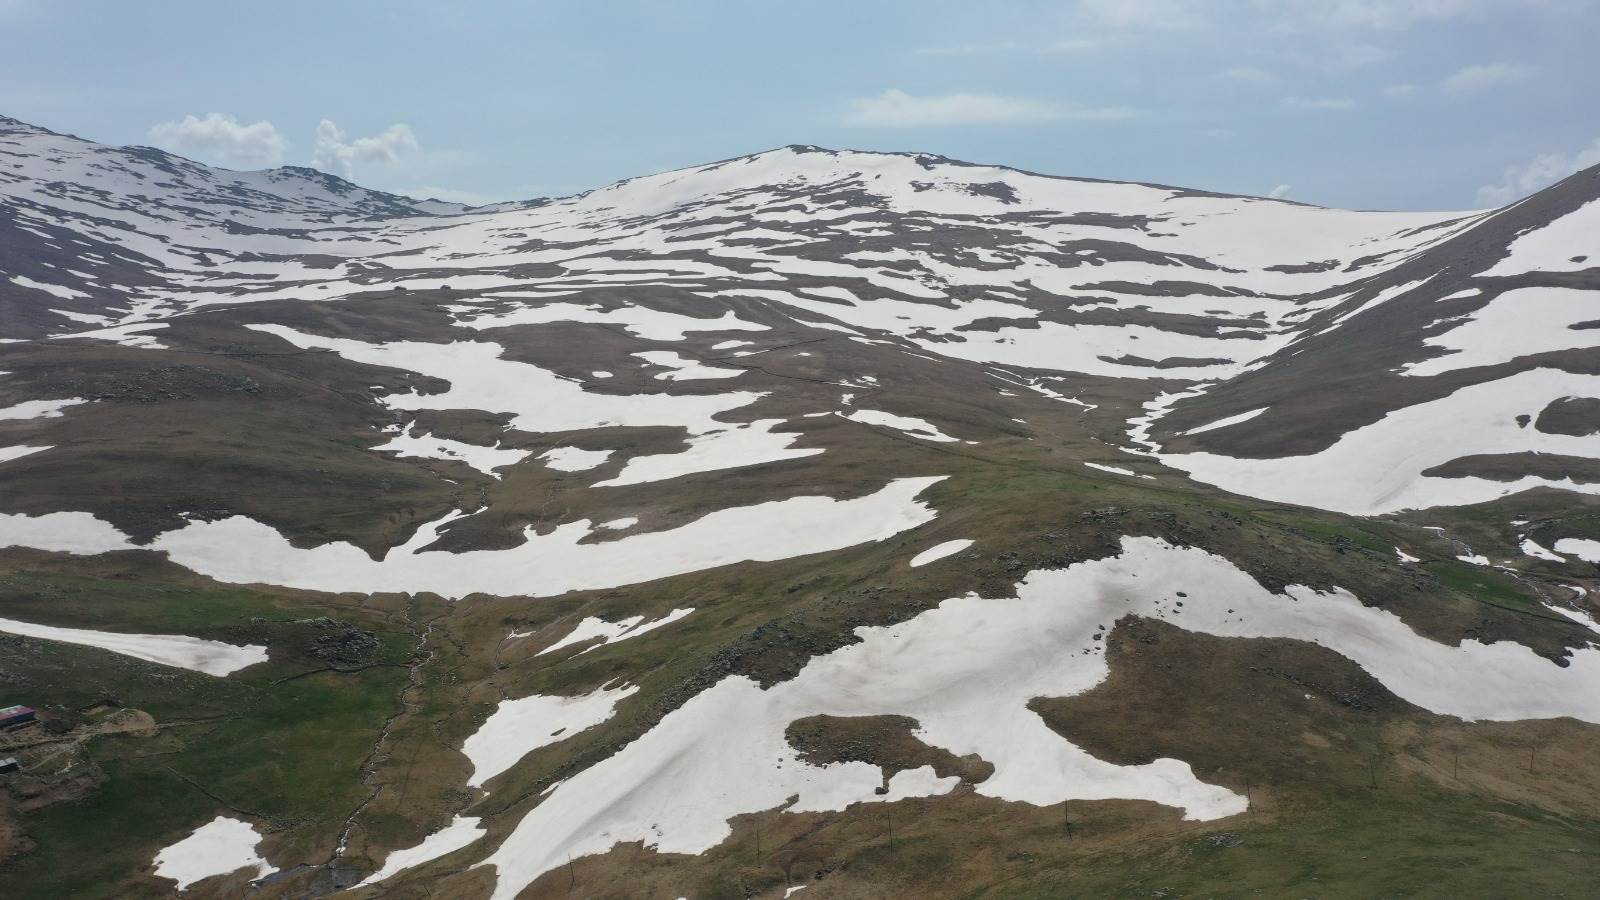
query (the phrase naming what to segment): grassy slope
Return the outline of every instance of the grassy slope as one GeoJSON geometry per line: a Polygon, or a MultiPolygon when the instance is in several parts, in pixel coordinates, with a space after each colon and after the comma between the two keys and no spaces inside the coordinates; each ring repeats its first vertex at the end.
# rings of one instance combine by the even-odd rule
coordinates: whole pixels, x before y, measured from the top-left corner
{"type": "MultiPolygon", "coordinates": [[[[28,508],[90,507],[154,528],[184,510],[253,514],[307,544],[342,537],[375,548],[398,542],[419,521],[487,499],[491,509],[447,541],[499,547],[527,526],[638,514],[643,530],[671,527],[714,508],[800,494],[858,495],[897,475],[950,475],[927,495],[940,519],[899,537],[822,556],[694,573],[645,585],[538,600],[475,597],[453,607],[222,587],[135,553],[88,560],[7,551],[0,607],[19,619],[269,643],[273,662],[222,680],[138,664],[96,651],[12,640],[3,666],[24,700],[66,716],[107,694],[164,722],[210,719],[147,737],[96,738],[89,751],[109,779],[80,802],[51,806],[22,818],[40,849],[6,864],[4,879],[38,896],[140,896],[166,884],[137,876],[157,849],[229,806],[250,812],[268,834],[267,855],[283,866],[326,859],[344,819],[368,797],[359,770],[393,714],[371,783],[379,790],[352,830],[352,863],[413,843],[462,809],[485,817],[492,836],[503,835],[554,779],[615,751],[695,692],[734,672],[771,683],[849,639],[853,627],[898,621],[968,590],[1001,597],[1028,571],[1111,554],[1122,534],[1151,534],[1223,554],[1267,584],[1343,585],[1438,640],[1517,638],[1555,656],[1582,634],[1538,605],[1528,583],[1455,562],[1453,544],[1406,521],[1360,520],[1219,495],[1110,450],[1136,397],[1114,397],[1095,413],[1033,396],[996,397],[993,385],[953,365],[873,352],[832,335],[800,356],[766,355],[746,386],[774,393],[750,414],[788,417],[836,404],[838,390],[816,379],[876,370],[885,388],[856,402],[928,415],[981,445],[936,445],[831,418],[812,420],[802,445],[828,449],[805,463],[709,474],[618,491],[587,490],[591,478],[522,465],[497,482],[450,463],[392,460],[367,451],[388,415],[370,404],[371,384],[401,391],[414,381],[400,372],[347,365],[325,354],[283,353],[283,345],[200,318],[173,326],[174,346],[202,347],[190,360],[256,382],[259,392],[213,399],[204,383],[179,400],[108,401],[42,425],[41,441],[83,447],[81,465],[10,464],[28,508]],[[531,753],[473,807],[459,746],[502,697],[586,691],[617,677],[642,685],[608,723],[531,753]],[[583,615],[658,615],[681,605],[698,612],[669,629],[587,654],[533,655],[583,615]],[[327,615],[378,633],[383,643],[370,669],[278,680],[320,667],[306,652],[319,631],[296,621],[327,615]],[[911,571],[904,560],[935,542],[967,536],[978,545],[938,565],[911,571]],[[420,686],[407,692],[404,665],[429,621],[420,686]],[[1146,482],[1085,469],[1082,459],[1111,461],[1159,476],[1146,482]],[[124,430],[144,435],[137,461],[101,439],[124,430]],[[1401,566],[1394,545],[1423,557],[1425,566],[1401,566]],[[510,630],[542,629],[537,639],[506,643],[510,630]]],[[[908,882],[930,897],[1143,893],[1162,887],[1221,897],[1241,885],[1310,897],[1308,861],[1355,897],[1404,890],[1379,873],[1411,860],[1419,884],[1462,884],[1507,873],[1558,892],[1582,884],[1584,857],[1546,861],[1529,849],[1593,837],[1593,808],[1566,809],[1558,821],[1505,778],[1462,790],[1408,771],[1367,794],[1362,766],[1321,788],[1294,768],[1266,766],[1258,777],[1283,801],[1274,817],[1224,825],[1245,840],[1227,847],[1203,843],[1167,809],[1127,803],[1073,805],[1074,839],[1063,840],[1059,812],[962,797],[808,817],[767,814],[739,822],[734,839],[700,858],[664,860],[629,847],[574,867],[587,895],[636,896],[645,884],[705,897],[732,896],[824,871],[811,896],[876,896],[908,882]],[[900,844],[888,850],[886,816],[894,815],[900,844]]],[[[439,314],[418,304],[265,306],[242,313],[255,322],[279,316],[316,333],[441,338],[439,314]]],[[[385,896],[476,896],[484,873],[458,872],[492,846],[489,841],[385,886],[385,896]]],[[[1507,553],[1503,508],[1441,512],[1452,535],[1507,553]]],[[[573,372],[594,368],[596,345],[570,341],[517,347],[524,335],[495,334],[531,360],[573,372]]],[[[141,379],[146,356],[94,347],[75,360],[53,346],[38,360],[40,372],[92,373],[103,353],[141,379]]],[[[1405,725],[1434,736],[1448,725],[1392,710],[1382,722],[1340,724],[1365,746],[1387,746],[1386,728],[1405,725]]],[[[641,430],[592,438],[666,453],[677,440],[641,430]]],[[[1197,724],[1156,750],[1198,760],[1197,724]]],[[[1572,508],[1544,498],[1541,517],[1586,534],[1572,508]]],[[[1222,717],[1208,726],[1233,746],[1246,746],[1242,723],[1222,717]]],[[[481,440],[497,429],[463,415],[459,434],[481,440]]],[[[1062,730],[1089,746],[1091,717],[1082,714],[1062,730]]],[[[1126,752],[1129,736],[1112,731],[1097,752],[1126,752]]],[[[553,872],[535,890],[564,894],[568,881],[553,872]]],[[[285,897],[308,888],[311,875],[278,886],[285,897]]],[[[508,435],[534,449],[552,438],[508,435]]],[[[1164,695],[1184,697],[1181,678],[1164,695]]],[[[1100,719],[1127,720],[1119,706],[1100,719]]]]}
{"type": "Polygon", "coordinates": [[[383,722],[393,711],[413,637],[388,623],[385,616],[325,597],[277,595],[210,584],[136,553],[103,560],[94,578],[60,572],[77,564],[36,553],[7,566],[0,578],[0,606],[9,615],[66,626],[93,624],[106,629],[174,632],[268,644],[271,660],[223,679],[149,664],[90,648],[4,637],[8,701],[27,702],[67,726],[84,721],[83,708],[103,700],[150,713],[162,728],[156,736],[111,736],[93,739],[84,762],[104,772],[104,783],[81,799],[47,806],[25,816],[23,827],[38,849],[4,863],[0,876],[17,897],[86,897],[161,896],[170,882],[133,878],[160,848],[218,814],[239,811],[267,832],[275,858],[311,860],[327,854],[343,820],[365,797],[359,771],[383,722]],[[358,671],[331,672],[306,650],[326,629],[299,621],[331,616],[377,632],[380,645],[358,671]]]}

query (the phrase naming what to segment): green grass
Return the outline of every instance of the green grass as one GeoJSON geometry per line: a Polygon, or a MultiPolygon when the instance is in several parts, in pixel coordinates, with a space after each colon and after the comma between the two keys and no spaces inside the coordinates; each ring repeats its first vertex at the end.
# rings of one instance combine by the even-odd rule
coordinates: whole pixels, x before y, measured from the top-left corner
{"type": "Polygon", "coordinates": [[[1207,837],[1066,862],[1006,883],[965,893],[968,898],[1145,897],[1258,897],[1349,898],[1588,897],[1600,881],[1600,822],[1569,821],[1473,795],[1445,792],[1415,781],[1386,793],[1363,791],[1330,802],[1316,812],[1273,824],[1227,828],[1240,842],[1235,846],[1218,845],[1207,837]]]}
{"type": "Polygon", "coordinates": [[[268,644],[273,661],[221,678],[149,664],[101,650],[54,643],[9,639],[4,668],[14,677],[1,700],[32,704],[52,717],[75,725],[80,708],[108,697],[126,708],[145,710],[167,727],[152,737],[120,735],[93,738],[87,756],[104,773],[104,782],[77,802],[55,803],[25,815],[20,823],[37,848],[0,866],[0,895],[45,898],[142,896],[152,887],[126,878],[147,868],[155,852],[216,815],[239,809],[282,843],[287,854],[313,858],[326,853],[344,820],[367,796],[359,772],[383,724],[396,710],[413,639],[402,631],[378,631],[380,646],[366,667],[347,672],[315,672],[326,664],[306,652],[322,630],[294,620],[330,615],[371,629],[384,623],[373,613],[340,606],[317,606],[304,595],[285,603],[281,597],[246,589],[212,586],[193,579],[164,580],[159,565],[126,580],[16,570],[0,577],[0,614],[55,624],[194,634],[268,644]]]}
{"type": "Polygon", "coordinates": [[[1428,569],[1442,585],[1451,590],[1479,602],[1519,612],[1534,612],[1543,615],[1541,607],[1521,589],[1513,579],[1486,567],[1461,562],[1438,560],[1427,564],[1428,569]]]}

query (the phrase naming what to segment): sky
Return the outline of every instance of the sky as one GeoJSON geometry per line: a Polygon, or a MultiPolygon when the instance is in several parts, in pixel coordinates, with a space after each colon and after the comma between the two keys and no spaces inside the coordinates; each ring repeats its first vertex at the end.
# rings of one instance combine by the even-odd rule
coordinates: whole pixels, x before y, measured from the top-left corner
{"type": "Polygon", "coordinates": [[[246,3],[102,0],[0,0],[0,114],[105,143],[149,144],[230,169],[309,164],[381,190],[474,203],[570,194],[625,178],[801,143],[840,149],[917,151],[1052,174],[1159,183],[1360,209],[1455,210],[1501,205],[1600,160],[1600,0],[1061,0],[1057,2],[904,0],[465,2],[410,0],[246,3]]]}

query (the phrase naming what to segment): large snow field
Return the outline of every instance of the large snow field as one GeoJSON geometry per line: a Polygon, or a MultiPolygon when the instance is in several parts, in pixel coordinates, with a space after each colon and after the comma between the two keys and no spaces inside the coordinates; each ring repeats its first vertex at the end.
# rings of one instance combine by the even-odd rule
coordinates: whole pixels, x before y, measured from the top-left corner
{"type": "Polygon", "coordinates": [[[432,592],[451,599],[478,592],[503,596],[552,596],[570,591],[615,587],[742,562],[781,560],[878,541],[933,520],[937,513],[916,497],[942,477],[897,478],[871,494],[848,500],[806,496],[714,511],[674,529],[636,534],[597,543],[579,543],[598,529],[587,519],[566,523],[541,536],[530,526],[521,545],[507,549],[454,553],[425,550],[460,513],[423,525],[409,541],[375,560],[357,546],[342,542],[298,549],[272,527],[239,515],[216,521],[196,521],[162,534],[148,545],[136,545],[109,524],[81,511],[33,516],[0,513],[0,545],[87,554],[139,548],[165,552],[173,562],[223,582],[267,584],[333,592],[432,592]]]}
{"type": "MultiPolygon", "coordinates": [[[[592,392],[541,367],[501,358],[502,348],[495,343],[459,342],[444,344],[405,342],[378,344],[308,335],[282,326],[256,325],[254,329],[278,335],[298,346],[330,349],[353,361],[402,369],[447,380],[451,388],[439,394],[398,393],[379,398],[391,408],[405,410],[471,409],[513,414],[512,428],[537,433],[631,426],[682,427],[690,434],[686,451],[633,458],[614,478],[599,483],[606,486],[636,484],[707,472],[817,455],[822,449],[791,449],[799,434],[772,431],[783,419],[765,419],[739,424],[720,421],[716,416],[752,404],[764,394],[746,391],[706,395],[641,394],[623,395],[592,392]]],[[[741,375],[747,370],[705,367],[668,350],[637,353],[652,364],[669,367],[661,378],[720,378],[741,375]]],[[[434,441],[419,456],[453,452],[455,457],[477,459],[510,452],[434,441]]],[[[570,471],[585,461],[598,465],[597,451],[568,451],[550,457],[550,466],[570,471]]],[[[485,459],[478,467],[502,465],[485,459]]],[[[408,441],[407,449],[419,450],[416,441],[408,441]]]]}
{"type": "Polygon", "coordinates": [[[1410,364],[1403,369],[1405,375],[1428,376],[1474,367],[1493,365],[1537,354],[1566,349],[1588,349],[1600,347],[1600,329],[1573,327],[1597,319],[1597,295],[1595,291],[1552,287],[1530,287],[1505,291],[1452,329],[1428,338],[1427,345],[1445,350],[1450,353],[1410,364]]]}
{"type": "Polygon", "coordinates": [[[1543,226],[1524,233],[1513,241],[1505,258],[1483,274],[1487,276],[1507,276],[1529,271],[1569,272],[1578,271],[1600,264],[1600,201],[1590,200],[1574,211],[1543,226]]]}
{"type": "Polygon", "coordinates": [[[219,816],[183,839],[161,850],[154,859],[155,874],[160,877],[175,880],[178,892],[186,891],[192,884],[209,877],[226,874],[245,868],[255,868],[254,878],[258,879],[277,871],[254,850],[262,839],[254,826],[239,819],[219,816]]]}
{"type": "Polygon", "coordinates": [[[216,676],[225,676],[245,667],[267,661],[267,648],[259,645],[240,646],[182,635],[161,635],[109,632],[95,630],[57,627],[25,622],[7,618],[0,618],[0,632],[34,638],[97,648],[166,666],[188,669],[216,676]]]}
{"type": "Polygon", "coordinates": [[[513,415],[512,427],[534,434],[625,426],[678,426],[697,434],[727,426],[712,417],[751,404],[762,395],[746,391],[707,395],[617,395],[585,391],[583,386],[538,366],[502,358],[503,348],[497,343],[464,341],[444,344],[410,341],[379,343],[315,336],[277,325],[251,325],[251,329],[275,335],[302,349],[327,349],[356,362],[399,369],[449,381],[449,390],[434,394],[402,393],[379,398],[391,408],[405,410],[476,410],[513,415]]]}
{"type": "Polygon", "coordinates": [[[468,785],[479,786],[508,769],[533,749],[563,740],[611,718],[617,703],[636,692],[638,686],[620,685],[614,688],[603,687],[589,694],[569,697],[542,695],[533,695],[519,699],[502,701],[490,716],[464,743],[462,751],[474,765],[468,785]]]}
{"type": "MultiPolygon", "coordinates": [[[[1180,808],[1188,819],[1215,819],[1245,811],[1245,797],[1199,780],[1186,762],[1165,758],[1145,765],[1121,766],[1097,760],[1045,725],[1026,705],[1034,698],[1077,695],[1103,682],[1109,673],[1097,633],[1129,615],[1157,618],[1198,633],[1241,638],[1289,638],[1320,644],[1354,661],[1401,698],[1435,712],[1471,720],[1570,717],[1600,723],[1600,649],[1575,650],[1564,668],[1517,644],[1468,641],[1452,647],[1420,636],[1392,613],[1364,606],[1344,590],[1323,594],[1297,585],[1275,595],[1222,557],[1144,537],[1125,537],[1120,556],[1029,574],[1011,598],[958,597],[898,625],[857,628],[858,643],[812,659],[794,679],[765,689],[743,676],[731,676],[696,696],[623,750],[558,784],[484,863],[498,869],[494,900],[510,900],[533,880],[576,856],[603,853],[620,843],[637,840],[666,853],[701,853],[730,836],[729,817],[778,807],[797,812],[837,809],[875,799],[881,771],[868,763],[808,765],[784,739],[788,723],[807,716],[903,715],[917,719],[919,739],[957,755],[976,754],[996,766],[993,776],[975,787],[980,794],[1039,806],[1074,799],[1144,799],[1180,808]]],[[[955,782],[916,779],[926,794],[946,793],[955,782]]]]}
{"type": "MultiPolygon", "coordinates": [[[[1465,387],[1445,397],[1390,412],[1379,421],[1345,433],[1329,449],[1306,455],[1263,459],[1239,458],[1209,453],[1155,453],[1164,465],[1186,472],[1192,478],[1238,494],[1359,515],[1379,515],[1401,510],[1479,503],[1540,485],[1587,493],[1600,493],[1600,485],[1527,475],[1510,482],[1476,477],[1432,477],[1421,472],[1467,455],[1537,452],[1600,459],[1600,437],[1548,434],[1516,422],[1519,415],[1535,418],[1550,401],[1569,396],[1600,396],[1600,377],[1543,368],[1521,372],[1498,380],[1465,387]]],[[[1167,394],[1145,408],[1157,415],[1181,395],[1167,394]]],[[[1139,420],[1133,435],[1136,442],[1148,433],[1148,416],[1139,420]]]]}

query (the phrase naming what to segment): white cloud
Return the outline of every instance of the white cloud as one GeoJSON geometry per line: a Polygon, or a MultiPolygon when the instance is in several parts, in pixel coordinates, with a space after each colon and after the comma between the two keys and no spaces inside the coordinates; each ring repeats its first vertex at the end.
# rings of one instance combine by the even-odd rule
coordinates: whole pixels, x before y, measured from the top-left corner
{"type": "Polygon", "coordinates": [[[312,166],[350,178],[357,163],[380,162],[397,162],[405,155],[416,151],[419,145],[414,134],[408,125],[401,123],[394,124],[378,135],[347,140],[342,131],[331,120],[323,119],[318,125],[312,166]]]}
{"type": "Polygon", "coordinates": [[[1236,137],[1236,132],[1232,129],[1221,127],[1214,127],[1203,132],[1205,137],[1215,140],[1230,140],[1236,137]]]}
{"type": "Polygon", "coordinates": [[[1354,109],[1357,105],[1354,100],[1347,98],[1312,98],[1288,97],[1283,99],[1283,105],[1291,109],[1313,111],[1323,111],[1346,110],[1354,109]]]}
{"type": "Polygon", "coordinates": [[[1259,68],[1247,66],[1236,66],[1228,69],[1220,73],[1223,78],[1244,83],[1262,85],[1276,84],[1280,79],[1276,74],[1259,68]]]}
{"type": "Polygon", "coordinates": [[[1122,28],[1173,29],[1194,27],[1199,21],[1196,15],[1204,13],[1199,4],[1181,2],[1177,0],[1080,0],[1080,8],[1093,19],[1104,25],[1122,28]]]}
{"type": "Polygon", "coordinates": [[[1384,88],[1383,92],[1386,96],[1398,98],[1413,95],[1418,89],[1415,84],[1407,83],[1399,83],[1384,88]]]}
{"type": "Polygon", "coordinates": [[[1532,70],[1524,66],[1506,63],[1493,63],[1489,64],[1468,66],[1459,70],[1442,81],[1443,90],[1453,93],[1462,93],[1514,83],[1524,80],[1531,75],[1532,70]]]}
{"type": "Polygon", "coordinates": [[[1291,185],[1285,184],[1278,184],[1266,195],[1273,199],[1282,199],[1286,197],[1292,189],[1291,185]]]}
{"type": "Polygon", "coordinates": [[[1555,152],[1542,154],[1522,165],[1506,167],[1500,184],[1486,185],[1477,189],[1477,198],[1480,205],[1496,207],[1502,206],[1547,186],[1575,172],[1600,164],[1600,138],[1596,138],[1591,144],[1575,153],[1555,152]]]}
{"type": "Polygon", "coordinates": [[[1041,52],[1053,54],[1073,54],[1091,52],[1099,48],[1098,42],[1090,39],[1082,38],[1073,38],[1056,41],[1041,48],[1041,52]]]}
{"type": "Polygon", "coordinates": [[[1011,41],[921,47],[914,51],[917,55],[947,57],[976,56],[1015,53],[1061,54],[1075,54],[1091,52],[1098,49],[1100,45],[1098,41],[1085,38],[1072,38],[1059,40],[1044,44],[1024,44],[1011,41]]]}
{"type": "Polygon", "coordinates": [[[1137,115],[1137,111],[1125,108],[1097,108],[981,93],[961,92],[932,96],[915,96],[898,89],[889,89],[877,95],[852,101],[846,119],[851,124],[891,128],[969,125],[1007,125],[1030,124],[1061,120],[1106,120],[1125,119],[1137,115]]]}
{"type": "Polygon", "coordinates": [[[193,155],[209,161],[244,168],[261,168],[279,164],[288,145],[270,122],[262,121],[246,125],[229,115],[211,112],[201,119],[189,114],[180,121],[161,122],[148,130],[148,138],[156,145],[180,153],[193,155]]]}
{"type": "Polygon", "coordinates": [[[1388,31],[1404,30],[1420,23],[1453,19],[1478,13],[1495,5],[1489,0],[1255,0],[1254,5],[1261,12],[1274,18],[1277,26],[1296,30],[1319,28],[1363,28],[1388,31]]]}
{"type": "Polygon", "coordinates": [[[1364,68],[1389,59],[1394,54],[1389,50],[1375,45],[1364,43],[1338,43],[1325,52],[1325,67],[1344,70],[1364,68]]]}
{"type": "Polygon", "coordinates": [[[1020,48],[1015,42],[995,42],[995,43],[936,46],[918,48],[915,52],[920,55],[939,56],[964,56],[1011,52],[1020,48]]]}

